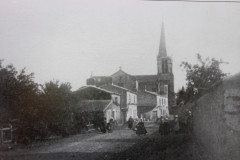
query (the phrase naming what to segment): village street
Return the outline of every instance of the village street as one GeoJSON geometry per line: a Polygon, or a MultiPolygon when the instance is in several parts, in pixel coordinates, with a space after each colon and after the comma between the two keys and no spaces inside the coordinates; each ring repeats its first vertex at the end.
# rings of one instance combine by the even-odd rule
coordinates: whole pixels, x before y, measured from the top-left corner
{"type": "Polygon", "coordinates": [[[49,141],[38,144],[35,144],[35,146],[20,148],[15,148],[8,151],[0,152],[0,160],[11,159],[71,159],[104,159],[108,158],[108,154],[117,154],[126,150],[131,147],[135,144],[140,143],[146,139],[148,139],[152,134],[158,130],[158,125],[153,123],[149,123],[151,124],[146,124],[146,126],[148,133],[146,136],[137,136],[133,131],[128,129],[125,127],[121,129],[115,130],[111,133],[99,133],[94,132],[85,134],[74,135],[66,138],[60,139],[53,141],[49,141]]]}

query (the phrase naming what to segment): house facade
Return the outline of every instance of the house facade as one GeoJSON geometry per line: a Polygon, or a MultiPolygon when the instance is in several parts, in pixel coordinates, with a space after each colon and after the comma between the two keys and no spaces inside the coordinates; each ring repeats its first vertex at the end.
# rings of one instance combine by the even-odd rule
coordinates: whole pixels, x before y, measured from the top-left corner
{"type": "Polygon", "coordinates": [[[169,115],[168,103],[168,99],[166,95],[161,95],[154,92],[151,92],[146,90],[144,91],[139,91],[137,95],[138,99],[138,116],[146,120],[155,121],[162,116],[164,117],[168,117],[169,115]]]}
{"type": "Polygon", "coordinates": [[[85,86],[81,88],[74,92],[75,99],[78,101],[76,107],[75,105],[75,110],[78,110],[82,112],[103,112],[104,117],[106,117],[108,123],[111,117],[112,118],[116,121],[119,122],[121,117],[120,116],[120,94],[94,86],[85,86]]]}
{"type": "Polygon", "coordinates": [[[126,122],[129,118],[131,116],[133,118],[137,118],[137,93],[125,88],[112,84],[106,84],[99,87],[103,89],[118,93],[119,95],[120,93],[120,99],[121,117],[121,121],[122,123],[126,122]]]}

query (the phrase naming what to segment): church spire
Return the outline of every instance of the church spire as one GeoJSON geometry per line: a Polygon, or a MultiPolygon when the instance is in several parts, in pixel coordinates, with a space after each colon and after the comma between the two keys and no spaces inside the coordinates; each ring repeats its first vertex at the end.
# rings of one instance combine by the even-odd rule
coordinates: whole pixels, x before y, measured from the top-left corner
{"type": "Polygon", "coordinates": [[[166,45],[165,38],[164,23],[162,22],[161,34],[160,41],[159,51],[158,56],[161,57],[167,57],[166,45]]]}

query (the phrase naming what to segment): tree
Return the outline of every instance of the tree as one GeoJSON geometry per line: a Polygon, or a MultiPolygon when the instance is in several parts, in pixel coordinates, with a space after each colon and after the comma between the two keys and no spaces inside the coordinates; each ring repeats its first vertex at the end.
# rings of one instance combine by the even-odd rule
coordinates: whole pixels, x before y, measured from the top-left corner
{"type": "Polygon", "coordinates": [[[72,102],[72,96],[71,87],[70,83],[63,83],[59,85],[59,81],[52,81],[45,83],[42,87],[43,92],[42,95],[42,99],[43,101],[41,111],[42,114],[42,118],[48,126],[51,132],[56,133],[62,131],[67,133],[66,129],[70,126],[70,124],[72,121],[72,108],[71,110],[72,102]]]}
{"type": "Polygon", "coordinates": [[[9,65],[5,66],[2,65],[2,61],[0,61],[0,123],[4,124],[7,123],[11,123],[15,129],[17,128],[16,132],[16,137],[15,137],[18,142],[22,142],[26,140],[29,142],[30,140],[35,138],[36,132],[36,126],[40,120],[39,115],[40,115],[39,110],[41,103],[39,103],[40,92],[38,84],[34,82],[34,73],[26,74],[25,68],[18,72],[13,65],[9,65]]]}
{"type": "Polygon", "coordinates": [[[191,64],[188,62],[182,62],[180,66],[184,68],[186,71],[186,82],[187,80],[185,95],[185,102],[186,102],[197,96],[199,96],[206,90],[210,88],[215,84],[222,81],[225,76],[226,78],[227,74],[222,72],[220,68],[220,64],[226,63],[221,60],[216,60],[215,58],[211,58],[207,57],[206,59],[203,59],[201,55],[197,53],[197,57],[198,63],[196,64],[191,64]]]}
{"type": "Polygon", "coordinates": [[[5,110],[7,115],[6,119],[4,120],[5,122],[15,118],[20,119],[23,121],[29,122],[33,123],[35,119],[35,114],[37,111],[39,103],[38,102],[38,98],[40,91],[38,88],[38,84],[33,81],[34,75],[33,73],[27,74],[26,75],[25,68],[18,72],[13,65],[9,65],[5,66],[2,65],[2,61],[0,61],[0,89],[1,109],[5,110]]]}
{"type": "Polygon", "coordinates": [[[176,102],[178,106],[180,103],[184,103],[184,102],[186,98],[185,95],[186,97],[186,92],[184,87],[182,87],[182,89],[177,92],[177,97],[176,102]]]}

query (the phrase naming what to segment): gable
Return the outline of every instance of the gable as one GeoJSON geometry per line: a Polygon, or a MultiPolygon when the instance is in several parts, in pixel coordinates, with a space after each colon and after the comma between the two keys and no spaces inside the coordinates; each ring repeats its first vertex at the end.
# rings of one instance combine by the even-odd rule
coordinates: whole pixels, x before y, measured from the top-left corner
{"type": "Polygon", "coordinates": [[[74,94],[76,98],[76,99],[87,100],[111,100],[111,96],[112,92],[96,87],[90,86],[85,86],[74,92],[74,94]]]}
{"type": "Polygon", "coordinates": [[[117,85],[118,86],[126,88],[132,91],[136,91],[136,81],[135,77],[129,74],[128,74],[121,70],[119,70],[119,71],[113,74],[112,76],[113,84],[117,85]]]}

